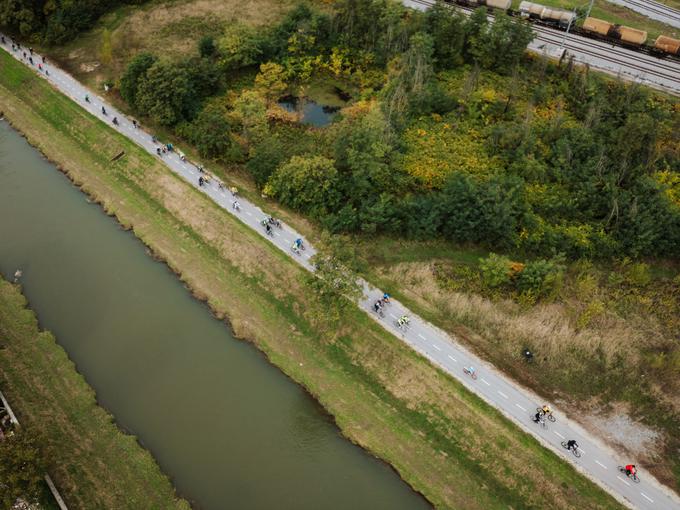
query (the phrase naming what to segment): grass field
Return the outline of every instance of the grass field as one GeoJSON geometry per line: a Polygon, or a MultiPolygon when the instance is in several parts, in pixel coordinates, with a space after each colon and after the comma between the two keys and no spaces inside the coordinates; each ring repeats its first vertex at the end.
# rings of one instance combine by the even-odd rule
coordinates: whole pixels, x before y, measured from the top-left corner
{"type": "Polygon", "coordinates": [[[2,52],[0,59],[0,97],[6,117],[77,183],[142,240],[177,273],[198,296],[206,300],[219,317],[229,317],[236,335],[254,342],[272,362],[313,394],[336,420],[344,434],[390,464],[412,486],[439,508],[476,509],[545,507],[550,508],[620,508],[620,504],[471,393],[394,338],[358,309],[351,308],[340,324],[329,320],[308,287],[304,270],[189,185],[173,175],[160,162],[89,115],[2,52]],[[124,149],[126,157],[110,164],[110,155],[124,149]],[[234,282],[227,289],[220,281],[234,282]]]}
{"type": "Polygon", "coordinates": [[[186,502],[176,499],[173,487],[149,453],[138,444],[135,439],[119,430],[108,413],[97,405],[94,392],[77,372],[74,365],[49,332],[39,331],[36,318],[17,287],[0,278],[0,341],[5,348],[0,351],[0,376],[3,381],[3,391],[9,400],[22,426],[39,430],[47,442],[46,450],[50,459],[49,471],[68,505],[71,509],[114,508],[130,508],[185,509],[190,508],[186,502]]]}

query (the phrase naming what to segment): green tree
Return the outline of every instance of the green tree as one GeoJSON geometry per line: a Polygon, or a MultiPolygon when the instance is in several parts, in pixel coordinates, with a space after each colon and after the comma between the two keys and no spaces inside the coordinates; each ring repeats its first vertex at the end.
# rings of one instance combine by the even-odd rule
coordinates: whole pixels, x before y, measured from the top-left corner
{"type": "Polygon", "coordinates": [[[338,191],[338,173],[334,165],[334,161],[318,155],[305,157],[301,156],[293,156],[288,162],[281,165],[271,177],[265,188],[265,193],[278,199],[283,203],[294,209],[306,212],[317,218],[322,218],[328,211],[336,209],[340,198],[338,191]]]}
{"type": "Polygon", "coordinates": [[[446,5],[443,0],[437,0],[436,4],[426,11],[426,24],[428,32],[432,37],[434,50],[434,57],[437,67],[441,69],[451,69],[460,65],[464,62],[462,53],[465,40],[465,36],[464,19],[460,13],[446,5]]]}
{"type": "Polygon", "coordinates": [[[530,25],[505,14],[496,15],[492,24],[476,13],[485,11],[485,9],[477,9],[470,18],[466,26],[467,32],[468,53],[473,61],[483,68],[496,70],[496,72],[507,73],[517,65],[526,50],[527,46],[533,39],[534,35],[530,25]]]}
{"type": "Polygon", "coordinates": [[[40,445],[40,440],[25,429],[20,429],[0,442],[0,498],[3,508],[12,508],[17,499],[21,498],[30,502],[36,502],[42,490],[43,478],[46,471],[46,461],[40,445]]]}
{"type": "Polygon", "coordinates": [[[140,82],[145,76],[147,71],[158,59],[151,54],[143,52],[134,57],[127,66],[120,80],[120,92],[122,97],[133,109],[137,108],[136,100],[137,90],[140,82]]]}
{"type": "Polygon", "coordinates": [[[278,99],[287,88],[286,79],[286,74],[284,68],[278,64],[273,62],[269,62],[260,65],[260,71],[255,79],[255,84],[257,88],[269,104],[278,99]]]}
{"type": "Polygon", "coordinates": [[[164,61],[157,61],[148,69],[144,78],[140,80],[136,94],[136,103],[138,111],[151,117],[161,125],[172,126],[183,120],[190,118],[197,105],[197,100],[192,89],[190,79],[186,69],[173,63],[164,61]]]}
{"type": "Polygon", "coordinates": [[[362,288],[357,274],[358,258],[354,248],[354,243],[345,236],[334,235],[324,232],[320,244],[320,250],[312,257],[311,261],[315,268],[315,272],[307,277],[308,284],[315,291],[322,306],[322,312],[334,322],[338,322],[343,312],[356,303],[362,295],[362,288]]]}
{"type": "Polygon", "coordinates": [[[223,105],[218,102],[211,102],[205,106],[191,123],[184,124],[179,128],[179,133],[197,147],[201,157],[208,158],[230,160],[239,160],[240,153],[238,145],[234,141],[231,133],[232,127],[227,118],[227,112],[223,105]]]}
{"type": "Polygon", "coordinates": [[[242,127],[242,134],[247,137],[249,142],[252,144],[258,143],[266,138],[268,134],[267,112],[266,103],[261,94],[256,91],[250,90],[245,90],[234,102],[234,114],[242,127]]]}
{"type": "Polygon", "coordinates": [[[200,56],[205,58],[214,56],[217,50],[213,36],[207,35],[202,37],[199,41],[198,47],[200,56]]]}
{"type": "Polygon", "coordinates": [[[383,97],[390,120],[398,123],[412,100],[426,92],[426,85],[433,75],[433,57],[434,49],[432,37],[424,32],[418,32],[411,37],[409,48],[398,60],[396,67],[384,92],[383,97]]]}
{"type": "Polygon", "coordinates": [[[277,136],[270,136],[263,140],[250,150],[250,158],[247,163],[246,167],[253,177],[258,188],[262,189],[268,181],[270,177],[284,160],[284,149],[283,145],[277,136]]]}
{"type": "Polygon", "coordinates": [[[233,23],[228,25],[223,36],[219,39],[217,44],[220,58],[220,63],[225,70],[234,70],[257,64],[261,59],[263,52],[262,48],[263,40],[259,37],[256,29],[240,23],[233,23]]]}

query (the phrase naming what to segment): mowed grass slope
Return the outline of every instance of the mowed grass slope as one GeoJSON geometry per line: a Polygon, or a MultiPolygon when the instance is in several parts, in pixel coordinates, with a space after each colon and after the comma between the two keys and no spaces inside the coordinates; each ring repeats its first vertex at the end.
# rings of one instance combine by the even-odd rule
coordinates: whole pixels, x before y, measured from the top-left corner
{"type": "Polygon", "coordinates": [[[620,508],[619,503],[472,394],[378,326],[360,310],[352,308],[340,325],[329,321],[305,282],[308,275],[283,254],[167,169],[158,160],[95,119],[5,54],[0,52],[0,103],[11,122],[87,191],[168,263],[197,295],[207,300],[218,316],[229,317],[236,335],[254,342],[272,362],[315,395],[336,420],[345,435],[394,466],[401,476],[439,508],[473,509],[512,508],[620,508]],[[114,164],[108,160],[122,149],[127,155],[114,164]]]}
{"type": "Polygon", "coordinates": [[[121,508],[188,509],[189,505],[184,501],[176,499],[173,487],[149,453],[136,442],[135,438],[120,431],[109,414],[97,405],[94,393],[50,333],[39,331],[36,318],[17,287],[0,278],[0,342],[4,347],[0,352],[0,376],[3,390],[23,426],[38,430],[47,442],[46,450],[49,455],[49,471],[70,509],[121,508]]]}

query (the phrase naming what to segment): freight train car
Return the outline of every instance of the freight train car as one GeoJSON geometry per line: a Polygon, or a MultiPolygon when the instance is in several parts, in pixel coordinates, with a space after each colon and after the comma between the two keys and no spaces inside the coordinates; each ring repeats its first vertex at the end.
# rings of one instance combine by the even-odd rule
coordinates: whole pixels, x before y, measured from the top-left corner
{"type": "Polygon", "coordinates": [[[656,40],[654,46],[660,52],[672,55],[676,55],[680,56],[680,40],[661,35],[656,40]]]}
{"type": "Polygon", "coordinates": [[[539,20],[547,24],[557,25],[562,28],[566,28],[575,22],[576,18],[576,14],[570,11],[548,7],[537,3],[526,1],[522,1],[519,6],[519,10],[521,17],[535,20],[539,20]]]}
{"type": "Polygon", "coordinates": [[[581,29],[589,33],[598,35],[602,37],[616,40],[631,46],[639,47],[643,45],[647,39],[647,32],[633,28],[612,23],[592,17],[587,17],[581,29]]]}
{"type": "Polygon", "coordinates": [[[457,4],[465,6],[473,7],[486,6],[495,9],[506,11],[511,7],[512,0],[454,0],[457,4]]]}

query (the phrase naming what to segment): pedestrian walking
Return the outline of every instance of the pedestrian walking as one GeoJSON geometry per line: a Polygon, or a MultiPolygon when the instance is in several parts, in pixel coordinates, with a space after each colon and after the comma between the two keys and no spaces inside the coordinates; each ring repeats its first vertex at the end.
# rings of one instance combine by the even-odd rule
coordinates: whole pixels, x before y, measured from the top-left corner
{"type": "Polygon", "coordinates": [[[33,55],[33,48],[31,47],[29,47],[29,51],[31,56],[33,55]]]}
{"type": "Polygon", "coordinates": [[[44,56],[42,56],[42,62],[45,63],[46,63],[46,57],[44,56]]]}

